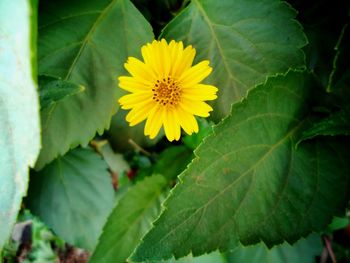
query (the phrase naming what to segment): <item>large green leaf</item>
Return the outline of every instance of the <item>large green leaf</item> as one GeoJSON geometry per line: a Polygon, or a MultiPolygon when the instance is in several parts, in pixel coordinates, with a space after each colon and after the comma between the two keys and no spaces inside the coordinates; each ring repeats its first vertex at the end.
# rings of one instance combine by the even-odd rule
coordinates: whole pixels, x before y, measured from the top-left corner
{"type": "Polygon", "coordinates": [[[39,20],[39,74],[60,77],[64,80],[70,81],[85,87],[86,91],[58,102],[54,106],[42,111],[43,141],[43,147],[36,166],[39,169],[59,155],[63,154],[71,148],[80,144],[85,145],[97,132],[102,133],[109,125],[112,114],[117,110],[117,97],[121,94],[117,85],[117,77],[124,73],[123,63],[129,55],[137,56],[140,52],[140,46],[153,38],[151,27],[129,0],[101,0],[97,1],[71,0],[55,0],[51,1],[42,1],[39,20]]]}
{"type": "Polygon", "coordinates": [[[108,263],[112,262],[117,263],[124,263],[137,245],[141,238],[151,226],[151,222],[156,218],[160,210],[160,197],[167,182],[163,176],[159,175],[154,175],[139,182],[124,195],[110,216],[105,226],[98,245],[90,260],[91,263],[108,263]]]}
{"type": "Polygon", "coordinates": [[[321,239],[319,235],[312,235],[306,239],[303,239],[299,241],[292,246],[286,243],[275,247],[269,250],[264,244],[259,244],[251,246],[246,247],[240,246],[238,247],[227,255],[228,262],[237,263],[304,263],[312,263],[316,262],[316,256],[321,255],[322,251],[322,246],[321,239]]]}
{"type": "Polygon", "coordinates": [[[39,109],[35,83],[33,78],[36,65],[32,64],[35,56],[35,47],[31,45],[35,42],[35,38],[32,32],[36,30],[36,19],[34,11],[36,7],[32,7],[29,0],[21,0],[17,1],[5,0],[1,0],[0,3],[0,252],[10,232],[20,207],[21,201],[27,190],[29,166],[33,166],[39,152],[40,142],[39,109]]]}
{"type": "Polygon", "coordinates": [[[207,81],[219,87],[218,99],[214,103],[214,117],[218,120],[229,112],[232,102],[240,100],[246,94],[247,90],[256,84],[264,81],[267,75],[279,72],[284,72],[291,67],[298,67],[304,65],[304,56],[300,48],[306,44],[306,39],[300,26],[294,19],[296,12],[285,3],[277,0],[233,0],[193,0],[189,6],[164,29],[163,36],[168,39],[182,40],[187,44],[193,45],[197,51],[197,60],[209,59],[213,68],[213,72],[207,81]]]}
{"type": "Polygon", "coordinates": [[[82,149],[78,148],[61,157],[58,158],[40,171],[31,176],[28,200],[29,206],[32,212],[37,215],[62,238],[69,243],[92,251],[96,244],[105,222],[114,205],[114,191],[112,185],[111,178],[107,170],[107,164],[103,161],[101,157],[90,149],[82,149]]]}
{"type": "Polygon", "coordinates": [[[325,137],[304,142],[296,148],[295,144],[303,127],[308,122],[309,104],[308,97],[313,86],[308,74],[291,71],[287,74],[269,78],[266,83],[253,89],[245,100],[233,105],[231,115],[215,127],[214,131],[195,152],[197,157],[180,177],[180,182],[165,203],[165,210],[136,251],[134,257],[137,261],[168,258],[172,256],[179,257],[192,253],[198,255],[218,249],[224,251],[236,245],[237,239],[245,245],[257,243],[261,240],[269,246],[281,243],[285,240],[292,243],[314,230],[320,230],[330,222],[333,215],[343,210],[348,200],[350,163],[349,142],[343,141],[339,143],[331,138],[325,137]]]}

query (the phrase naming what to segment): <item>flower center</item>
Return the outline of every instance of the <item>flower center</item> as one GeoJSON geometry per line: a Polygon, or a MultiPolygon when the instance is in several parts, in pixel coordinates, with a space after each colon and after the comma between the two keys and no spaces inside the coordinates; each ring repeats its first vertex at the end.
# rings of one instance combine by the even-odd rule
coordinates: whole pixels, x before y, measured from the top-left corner
{"type": "Polygon", "coordinates": [[[160,80],[157,80],[152,90],[153,92],[153,100],[164,106],[173,106],[177,105],[180,100],[181,90],[177,83],[170,77],[166,78],[164,78],[160,80]]]}

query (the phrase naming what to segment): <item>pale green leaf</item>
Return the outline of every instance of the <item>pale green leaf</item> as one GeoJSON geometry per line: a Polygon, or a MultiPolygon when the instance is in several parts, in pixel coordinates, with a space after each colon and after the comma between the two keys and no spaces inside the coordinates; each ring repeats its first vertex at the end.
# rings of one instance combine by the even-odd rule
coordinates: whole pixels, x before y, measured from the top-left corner
{"type": "Polygon", "coordinates": [[[334,214],[343,210],[348,201],[350,164],[349,141],[338,142],[332,138],[326,137],[302,143],[296,149],[295,144],[304,125],[308,124],[309,99],[313,85],[307,73],[290,71],[287,74],[269,78],[266,83],[251,90],[246,99],[233,105],[231,115],[225,119],[214,129],[214,133],[205,139],[202,145],[195,152],[197,156],[180,177],[180,182],[165,203],[165,211],[154,224],[154,228],[147,234],[132,258],[138,261],[166,259],[173,255],[177,258],[188,254],[199,255],[216,250],[224,251],[236,246],[238,240],[245,245],[259,243],[262,239],[269,247],[286,241],[292,243],[313,231],[318,231],[326,227],[334,214]]]}
{"type": "Polygon", "coordinates": [[[22,198],[26,193],[28,181],[28,174],[29,166],[33,166],[39,152],[40,144],[39,106],[35,83],[33,77],[35,73],[35,64],[32,64],[35,56],[35,49],[31,46],[35,41],[32,31],[36,29],[35,7],[31,5],[29,0],[21,0],[17,1],[5,0],[1,0],[0,3],[0,252],[9,235],[21,204],[22,198]]]}
{"type": "Polygon", "coordinates": [[[103,140],[101,141],[93,141],[92,143],[96,150],[101,154],[108,165],[111,172],[115,173],[119,177],[123,176],[122,175],[130,170],[130,167],[128,163],[124,158],[122,154],[114,152],[111,146],[107,140],[103,140]]]}
{"type": "Polygon", "coordinates": [[[316,263],[316,256],[320,256],[322,252],[322,248],[321,237],[315,234],[307,238],[299,241],[292,246],[287,243],[277,246],[269,250],[264,244],[259,244],[251,246],[246,247],[240,246],[235,249],[227,255],[228,261],[230,263],[297,263],[316,263]]]}
{"type": "Polygon", "coordinates": [[[107,165],[101,157],[90,149],[82,149],[78,148],[61,157],[58,158],[39,172],[35,173],[31,176],[28,200],[29,206],[32,212],[40,217],[47,225],[53,229],[56,234],[70,244],[90,250],[94,249],[105,222],[114,205],[114,191],[112,185],[111,178],[107,170],[107,165]]]}
{"type": "Polygon", "coordinates": [[[107,263],[111,262],[116,263],[124,263],[126,260],[138,244],[141,238],[151,226],[151,222],[156,218],[160,210],[160,198],[163,190],[167,183],[164,177],[160,175],[154,175],[139,182],[124,195],[112,212],[105,226],[98,245],[90,260],[91,263],[107,263]]]}
{"type": "Polygon", "coordinates": [[[253,86],[264,81],[267,75],[287,71],[288,68],[304,66],[304,56],[300,48],[304,46],[307,42],[300,25],[294,20],[296,12],[284,2],[276,0],[240,0],[236,1],[228,0],[215,1],[211,0],[193,0],[187,8],[165,27],[162,36],[169,39],[183,40],[186,45],[193,45],[197,51],[197,61],[209,59],[213,71],[207,82],[216,85],[219,89],[218,99],[213,102],[214,109],[213,116],[217,120],[229,113],[232,102],[240,100],[247,92],[253,86]]]}
{"type": "MultiPolygon", "coordinates": [[[[225,256],[225,255],[220,253],[217,251],[215,251],[215,252],[197,257],[194,257],[191,255],[185,257],[177,260],[173,258],[169,260],[165,261],[148,261],[148,263],[228,263],[228,261],[225,256]]],[[[236,262],[239,263],[243,263],[241,262],[236,262]]]]}
{"type": "Polygon", "coordinates": [[[80,144],[85,145],[95,135],[96,131],[101,134],[108,127],[112,116],[117,109],[117,99],[121,94],[117,81],[117,77],[125,73],[123,65],[128,56],[139,56],[141,45],[152,40],[153,36],[151,27],[129,0],[102,0],[98,1],[68,0],[62,1],[55,0],[51,1],[43,1],[40,11],[39,24],[39,74],[60,77],[64,80],[73,82],[86,88],[85,92],[67,98],[42,112],[43,140],[43,147],[35,168],[39,169],[59,155],[63,154],[71,148],[80,144]]]}

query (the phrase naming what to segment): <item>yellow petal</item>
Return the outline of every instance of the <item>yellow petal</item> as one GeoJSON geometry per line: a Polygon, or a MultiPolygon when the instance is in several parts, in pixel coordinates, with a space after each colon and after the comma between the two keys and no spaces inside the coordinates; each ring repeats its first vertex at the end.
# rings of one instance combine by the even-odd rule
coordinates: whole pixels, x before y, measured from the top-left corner
{"type": "Polygon", "coordinates": [[[171,58],[171,67],[170,74],[171,76],[176,78],[178,76],[174,73],[176,73],[178,66],[181,62],[183,50],[183,45],[182,41],[179,42],[171,41],[169,45],[169,50],[171,58]]]}
{"type": "Polygon", "coordinates": [[[133,77],[125,76],[123,76],[118,78],[119,82],[119,87],[127,91],[132,92],[136,92],[149,91],[153,86],[145,84],[133,77]]]}
{"type": "Polygon", "coordinates": [[[134,93],[126,95],[120,98],[118,102],[122,105],[122,109],[129,109],[134,107],[140,104],[145,102],[152,101],[152,93],[150,92],[148,93],[134,93]]]}
{"type": "Polygon", "coordinates": [[[191,67],[194,58],[196,53],[194,48],[191,47],[193,46],[187,46],[183,52],[179,52],[179,54],[181,54],[176,62],[173,67],[172,72],[172,76],[176,78],[178,78],[191,67]]]}
{"type": "Polygon", "coordinates": [[[198,132],[198,124],[194,116],[191,114],[178,107],[174,112],[178,119],[181,126],[187,134],[191,135],[194,132],[198,132]]]}
{"type": "Polygon", "coordinates": [[[160,43],[160,47],[161,57],[162,59],[161,64],[163,68],[163,73],[162,77],[165,78],[169,76],[171,64],[171,58],[169,48],[167,42],[164,40],[166,39],[162,39],[160,43]]]}
{"type": "Polygon", "coordinates": [[[183,98],[180,104],[180,107],[189,113],[195,115],[202,117],[207,117],[209,116],[209,112],[213,110],[211,106],[209,106],[206,102],[190,100],[183,98]]]}
{"type": "Polygon", "coordinates": [[[154,69],[156,64],[155,63],[154,58],[152,52],[152,45],[148,43],[148,44],[143,46],[141,49],[142,56],[145,62],[145,64],[149,66],[153,69],[154,69]]]}
{"type": "Polygon", "coordinates": [[[190,88],[187,88],[183,87],[182,92],[182,96],[185,98],[193,100],[198,100],[202,101],[213,100],[217,98],[216,92],[219,90],[215,87],[215,86],[203,84],[198,84],[190,88]]]}
{"type": "Polygon", "coordinates": [[[180,122],[178,118],[177,114],[175,114],[176,109],[170,109],[169,112],[169,116],[172,121],[172,126],[174,137],[174,138],[177,142],[180,138],[181,136],[181,131],[180,122]]]}
{"type": "Polygon", "coordinates": [[[149,135],[150,137],[150,139],[154,139],[157,136],[162,125],[163,115],[164,111],[164,107],[160,107],[158,104],[157,106],[153,108],[148,117],[144,130],[145,135],[149,135]]]}
{"type": "Polygon", "coordinates": [[[173,120],[169,110],[167,109],[166,109],[164,114],[163,115],[163,121],[165,133],[166,136],[169,141],[173,141],[175,139],[175,135],[174,130],[175,130],[174,126],[174,120],[173,120]]]}
{"type": "Polygon", "coordinates": [[[144,82],[152,84],[157,78],[157,76],[155,72],[149,67],[145,64],[139,60],[133,57],[129,57],[127,63],[124,64],[124,66],[129,73],[133,76],[142,79],[144,82]]]}
{"type": "Polygon", "coordinates": [[[151,102],[144,105],[137,107],[134,108],[127,114],[126,119],[129,123],[130,126],[133,126],[141,122],[147,118],[152,110],[156,105],[154,102],[151,102]]]}
{"type": "Polygon", "coordinates": [[[211,73],[212,69],[209,65],[209,61],[202,61],[184,72],[180,77],[179,80],[184,86],[189,87],[196,84],[200,82],[204,79],[211,73]]]}

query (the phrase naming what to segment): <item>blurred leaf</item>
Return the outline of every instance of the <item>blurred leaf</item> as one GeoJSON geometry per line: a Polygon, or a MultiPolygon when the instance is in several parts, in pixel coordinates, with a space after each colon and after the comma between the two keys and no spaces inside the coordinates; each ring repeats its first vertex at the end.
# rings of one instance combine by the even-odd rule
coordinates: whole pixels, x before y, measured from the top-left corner
{"type": "Polygon", "coordinates": [[[316,262],[316,257],[322,253],[322,248],[321,237],[314,234],[305,239],[300,240],[292,246],[287,243],[282,244],[275,247],[269,250],[265,245],[261,243],[253,246],[244,247],[240,246],[231,252],[227,254],[228,262],[237,263],[249,262],[250,263],[296,263],[294,262],[303,263],[312,263],[316,262]]]}
{"type": "Polygon", "coordinates": [[[221,122],[199,147],[195,152],[196,157],[180,177],[180,182],[173,190],[164,205],[165,209],[134,254],[133,259],[137,261],[167,259],[173,255],[177,258],[191,253],[195,256],[216,250],[225,251],[237,245],[237,238],[243,245],[253,244],[263,241],[270,247],[285,241],[292,243],[313,231],[318,231],[326,227],[335,213],[340,213],[346,206],[349,196],[350,152],[349,154],[350,141],[337,141],[327,137],[301,144],[296,150],[295,144],[302,127],[308,123],[309,107],[308,103],[312,87],[311,77],[304,72],[290,71],[286,74],[268,78],[267,82],[250,91],[246,99],[233,105],[232,114],[221,122]]]}
{"type": "Polygon", "coordinates": [[[28,174],[29,166],[33,166],[39,153],[40,143],[39,107],[36,86],[33,76],[35,76],[36,68],[35,59],[36,55],[32,43],[35,43],[36,18],[35,14],[36,6],[31,6],[31,2],[28,0],[13,1],[9,0],[0,0],[0,102],[0,255],[3,246],[9,236],[21,204],[22,198],[26,193],[28,181],[28,174]]]}
{"type": "Polygon", "coordinates": [[[137,184],[128,191],[118,203],[111,214],[104,228],[98,244],[90,260],[91,263],[108,263],[112,262],[117,263],[124,263],[136,246],[142,237],[150,227],[152,222],[157,216],[160,210],[160,198],[163,189],[166,185],[167,181],[161,175],[155,175],[138,182],[137,184]]]}
{"type": "Polygon", "coordinates": [[[300,0],[288,0],[298,12],[298,19],[302,24],[309,43],[304,49],[306,57],[308,68],[312,70],[317,77],[316,79],[323,88],[327,88],[330,72],[331,74],[333,61],[336,54],[334,48],[336,45],[343,26],[348,19],[347,11],[350,5],[350,1],[336,0],[332,1],[328,0],[308,1],[300,0]]]}
{"type": "Polygon", "coordinates": [[[337,44],[335,48],[337,52],[333,64],[333,69],[330,75],[329,81],[327,89],[328,91],[339,90],[339,89],[350,90],[350,67],[349,63],[350,51],[350,27],[347,23],[343,28],[339,39],[337,44]]]}
{"type": "Polygon", "coordinates": [[[125,118],[127,111],[123,110],[120,110],[113,116],[110,128],[108,131],[109,138],[112,145],[115,150],[122,152],[129,150],[133,150],[135,149],[134,145],[130,141],[135,143],[141,147],[148,147],[153,145],[157,143],[164,135],[163,130],[158,134],[156,138],[152,140],[148,138],[148,137],[144,135],[144,127],[145,123],[144,123],[131,127],[129,125],[126,121],[125,118]]]}
{"type": "Polygon", "coordinates": [[[78,148],[59,158],[52,162],[39,172],[35,173],[31,176],[28,200],[31,211],[38,216],[62,238],[69,243],[76,246],[92,251],[96,244],[106,219],[111,211],[114,204],[114,193],[109,173],[107,171],[107,166],[100,156],[90,149],[82,149],[78,148]]]}
{"type": "Polygon", "coordinates": [[[186,45],[193,45],[197,51],[197,62],[209,58],[213,71],[207,82],[216,85],[219,89],[218,99],[213,102],[214,109],[213,118],[218,121],[229,113],[232,102],[239,101],[247,92],[251,88],[265,80],[268,75],[285,72],[290,68],[304,67],[304,54],[300,49],[308,43],[300,25],[294,20],[296,12],[285,3],[280,1],[268,0],[259,1],[255,0],[240,0],[236,1],[226,0],[217,1],[209,0],[193,0],[186,9],[167,25],[163,32],[162,36],[168,39],[183,40],[186,45]]]}
{"type": "Polygon", "coordinates": [[[192,159],[193,157],[192,151],[188,150],[185,146],[175,146],[165,149],[158,157],[152,173],[161,174],[169,180],[177,179],[176,178],[181,172],[185,170],[185,169],[192,159]]]}
{"type": "Polygon", "coordinates": [[[224,255],[216,251],[217,252],[215,252],[197,257],[194,257],[190,255],[186,257],[178,259],[169,259],[171,260],[152,262],[153,263],[227,263],[227,261],[224,255]]]}
{"type": "Polygon", "coordinates": [[[202,143],[203,139],[213,131],[213,127],[212,129],[213,124],[211,122],[209,123],[204,119],[200,118],[202,119],[198,119],[199,131],[198,133],[194,133],[191,135],[187,135],[183,137],[183,141],[185,145],[189,148],[193,150],[195,149],[202,143]]]}
{"type": "Polygon", "coordinates": [[[315,123],[312,126],[302,133],[301,137],[299,140],[299,142],[319,136],[327,136],[346,135],[350,135],[350,106],[330,115],[330,116],[315,123]]]}
{"type": "Polygon", "coordinates": [[[48,108],[42,112],[43,140],[43,147],[36,165],[38,170],[55,158],[80,144],[85,145],[95,135],[96,131],[100,134],[109,126],[112,116],[117,110],[117,99],[121,94],[121,90],[117,86],[117,77],[125,72],[123,65],[129,55],[139,56],[141,45],[152,40],[153,36],[151,27],[129,0],[103,0],[97,1],[69,0],[54,0],[50,1],[41,1],[39,25],[39,74],[59,77],[63,80],[72,82],[85,87],[86,91],[67,98],[56,103],[54,107],[48,108]]]}
{"type": "Polygon", "coordinates": [[[49,76],[39,76],[39,85],[40,105],[42,110],[65,98],[66,97],[71,96],[84,91],[86,89],[82,86],[80,86],[70,82],[62,80],[58,78],[49,76]]]}
{"type": "Polygon", "coordinates": [[[334,217],[332,222],[331,223],[328,227],[329,230],[332,231],[333,231],[345,228],[350,224],[350,218],[348,217],[334,217]]]}

